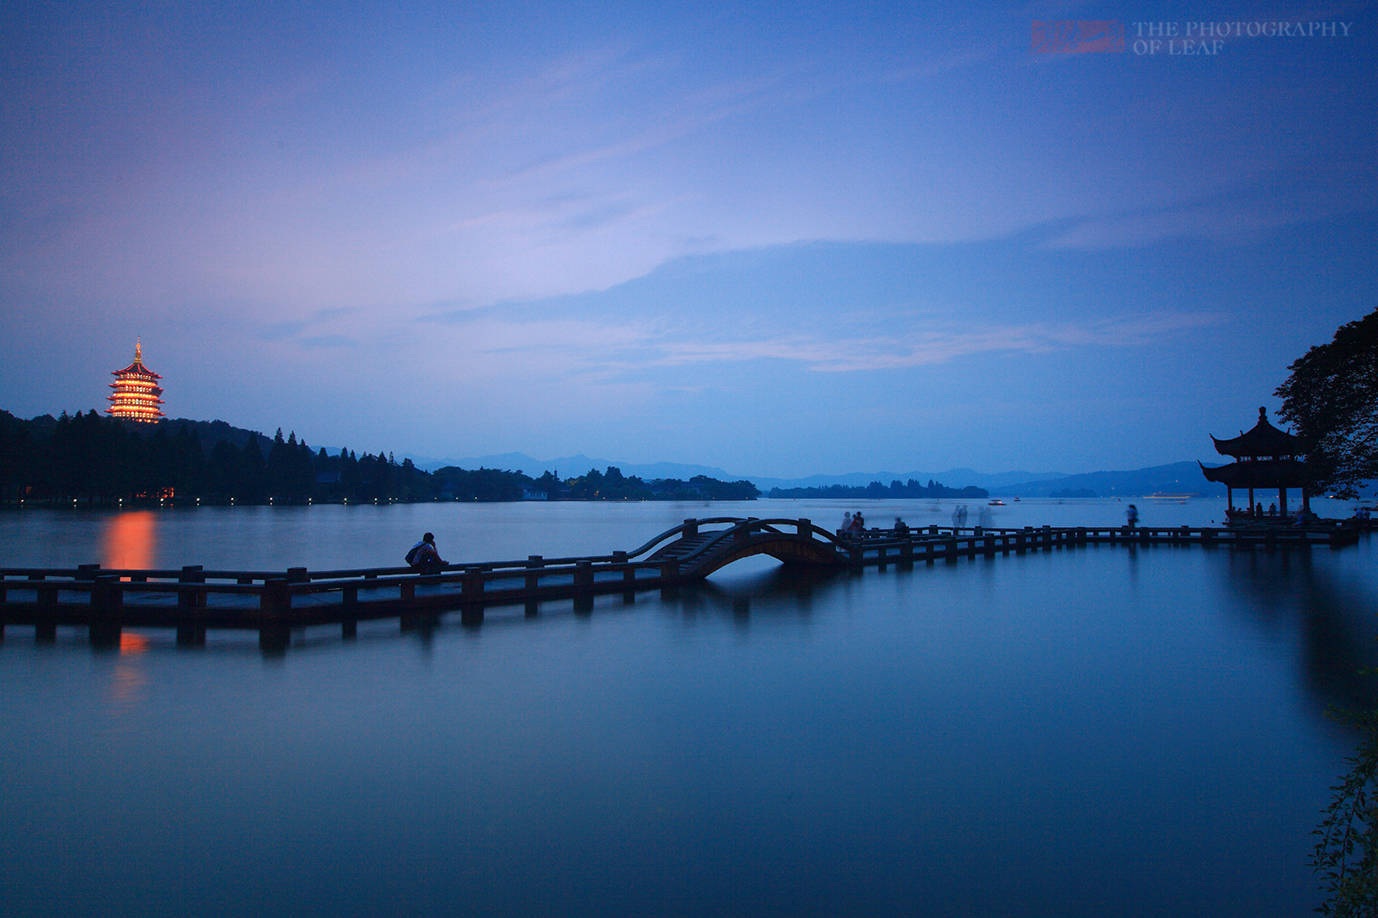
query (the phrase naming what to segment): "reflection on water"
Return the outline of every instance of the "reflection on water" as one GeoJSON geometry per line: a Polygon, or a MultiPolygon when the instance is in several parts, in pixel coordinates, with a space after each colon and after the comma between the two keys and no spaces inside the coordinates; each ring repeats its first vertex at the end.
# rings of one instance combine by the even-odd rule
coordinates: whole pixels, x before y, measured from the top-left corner
{"type": "Polygon", "coordinates": [[[101,531],[101,558],[99,563],[104,567],[118,569],[154,569],[157,544],[158,515],[152,510],[118,512],[105,520],[101,531]]]}

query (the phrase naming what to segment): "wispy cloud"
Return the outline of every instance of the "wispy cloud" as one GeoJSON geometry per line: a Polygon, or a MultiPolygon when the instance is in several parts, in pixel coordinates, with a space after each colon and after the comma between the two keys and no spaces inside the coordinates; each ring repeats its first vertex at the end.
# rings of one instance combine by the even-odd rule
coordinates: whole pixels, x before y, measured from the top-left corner
{"type": "MultiPolygon", "coordinates": [[[[477,351],[556,371],[608,376],[666,368],[769,361],[799,363],[808,371],[822,373],[856,373],[899,370],[936,365],[975,355],[1009,353],[1039,354],[1077,349],[1142,347],[1184,333],[1222,324],[1227,318],[1215,313],[1164,312],[1110,317],[1087,322],[1047,322],[971,325],[920,323],[886,336],[850,336],[823,331],[779,335],[760,328],[754,334],[725,339],[711,331],[692,336],[682,324],[669,319],[656,322],[643,319],[613,323],[589,319],[530,320],[519,322],[468,314],[468,340],[477,351]]],[[[465,313],[450,321],[466,321],[465,313]]]]}

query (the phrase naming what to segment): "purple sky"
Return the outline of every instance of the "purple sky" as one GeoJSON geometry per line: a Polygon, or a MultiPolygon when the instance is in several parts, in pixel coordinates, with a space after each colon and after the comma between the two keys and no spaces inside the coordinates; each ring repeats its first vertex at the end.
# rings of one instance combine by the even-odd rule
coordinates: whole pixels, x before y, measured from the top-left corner
{"type": "Polygon", "coordinates": [[[345,12],[336,4],[41,4],[12,0],[0,12],[0,327],[8,346],[0,370],[0,407],[23,417],[103,407],[110,371],[127,365],[140,335],[147,365],[164,376],[168,414],[296,433],[310,443],[438,457],[521,451],[543,458],[580,452],[626,462],[665,460],[716,465],[737,474],[787,476],[872,469],[1093,470],[1213,457],[1208,437],[1250,426],[1295,357],[1378,305],[1378,18],[1372,4],[1044,4],[775,4],[369,4],[345,12]],[[1123,53],[1054,54],[1031,50],[1033,22],[1080,18],[1123,22],[1123,53]],[[1180,55],[1204,18],[1222,23],[1331,23],[1333,34],[1230,36],[1210,55],[1180,55]],[[1180,33],[1154,50],[1137,43],[1147,21],[1180,33]]]}

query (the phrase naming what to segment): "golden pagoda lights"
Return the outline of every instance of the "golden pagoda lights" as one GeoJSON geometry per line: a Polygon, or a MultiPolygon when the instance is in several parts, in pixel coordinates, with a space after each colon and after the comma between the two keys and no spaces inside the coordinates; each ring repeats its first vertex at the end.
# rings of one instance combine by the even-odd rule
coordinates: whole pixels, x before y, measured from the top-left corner
{"type": "Polygon", "coordinates": [[[160,397],[164,391],[157,382],[161,377],[147,368],[142,362],[141,340],[136,338],[136,349],[133,363],[123,370],[111,371],[117,380],[109,385],[114,391],[108,398],[110,405],[106,410],[110,416],[144,422],[155,422],[165,417],[160,407],[164,403],[160,397]]]}

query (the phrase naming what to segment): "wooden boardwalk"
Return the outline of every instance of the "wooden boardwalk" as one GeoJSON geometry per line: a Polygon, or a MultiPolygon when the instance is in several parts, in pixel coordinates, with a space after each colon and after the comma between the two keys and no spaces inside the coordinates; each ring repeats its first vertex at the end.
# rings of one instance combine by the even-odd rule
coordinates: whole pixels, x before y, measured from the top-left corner
{"type": "Polygon", "coordinates": [[[74,569],[0,568],[0,641],[7,626],[33,626],[38,641],[53,641],[60,626],[88,629],[93,646],[118,644],[123,628],[175,629],[178,644],[202,645],[210,628],[257,631],[263,649],[284,649],[294,629],[335,625],[346,639],[356,635],[359,621],[396,618],[404,630],[421,627],[446,611],[458,610],[464,623],[481,623],[486,607],[517,605],[534,615],[541,603],[573,599],[576,610],[589,608],[596,595],[674,589],[701,580],[731,562],[764,553],[788,565],[835,568],[904,566],[1107,544],[1125,546],[1167,545],[1259,550],[1342,546],[1355,543],[1361,530],[1352,524],[1311,528],[1095,527],[1028,527],[1020,529],[930,527],[908,531],[872,530],[859,537],[845,538],[817,527],[807,519],[716,518],[689,521],[665,531],[634,551],[597,556],[449,565],[438,573],[421,575],[407,568],[333,570],[229,571],[190,566],[171,570],[119,570],[84,564],[74,569]]]}

